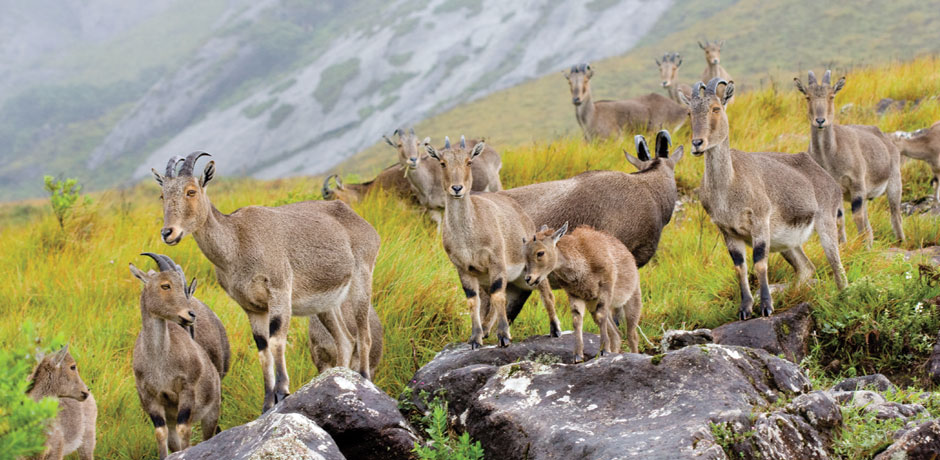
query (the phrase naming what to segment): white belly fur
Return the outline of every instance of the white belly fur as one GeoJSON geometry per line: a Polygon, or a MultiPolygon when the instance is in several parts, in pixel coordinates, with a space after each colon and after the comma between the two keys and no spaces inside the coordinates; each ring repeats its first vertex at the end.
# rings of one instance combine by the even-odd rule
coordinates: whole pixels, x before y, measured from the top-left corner
{"type": "Polygon", "coordinates": [[[315,293],[301,298],[293,299],[292,312],[292,316],[308,316],[333,310],[339,308],[346,299],[351,286],[351,280],[341,287],[333,290],[315,293]]]}
{"type": "Polygon", "coordinates": [[[781,251],[800,246],[808,240],[814,228],[812,220],[808,225],[799,227],[785,226],[777,227],[771,237],[770,250],[774,252],[781,251]]]}
{"type": "Polygon", "coordinates": [[[872,199],[880,196],[885,192],[887,184],[887,181],[884,182],[877,187],[871,190],[867,197],[867,198],[872,199]]]}

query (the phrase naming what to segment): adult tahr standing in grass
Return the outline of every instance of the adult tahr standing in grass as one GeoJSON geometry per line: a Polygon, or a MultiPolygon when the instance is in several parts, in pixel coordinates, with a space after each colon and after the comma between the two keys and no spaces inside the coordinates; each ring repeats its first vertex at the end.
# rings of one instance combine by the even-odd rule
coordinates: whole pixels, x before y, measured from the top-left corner
{"type": "Polygon", "coordinates": [[[885,194],[888,201],[894,234],[898,240],[904,241],[901,208],[902,181],[900,170],[900,153],[892,141],[875,126],[855,125],[842,125],[837,123],[834,100],[836,95],[845,85],[844,75],[835,85],[830,85],[831,71],[827,70],[820,84],[811,70],[808,75],[808,84],[804,87],[798,78],[794,78],[797,89],[806,96],[811,133],[808,154],[831,175],[841,185],[845,200],[850,201],[854,221],[859,233],[865,235],[868,247],[873,244],[873,232],[868,218],[867,201],[885,194]]]}
{"type": "Polygon", "coordinates": [[[930,181],[935,188],[933,197],[935,202],[940,202],[940,120],[929,127],[912,132],[897,131],[893,135],[892,139],[902,155],[914,159],[923,161],[929,165],[935,177],[930,181]]]}
{"type": "Polygon", "coordinates": [[[58,400],[59,412],[46,429],[45,452],[32,458],[46,460],[60,460],[65,456],[77,451],[80,460],[91,460],[95,449],[97,409],[96,401],[79,375],[76,362],[69,352],[67,346],[58,351],[43,357],[31,374],[27,395],[35,401],[50,398],[58,400]]]}
{"type": "Polygon", "coordinates": [[[807,154],[749,153],[731,149],[726,105],[734,90],[733,84],[715,77],[706,85],[699,81],[693,88],[692,97],[684,100],[689,107],[692,127],[692,154],[698,156],[705,155],[705,169],[699,193],[704,208],[723,236],[738,276],[741,295],[739,317],[744,320],[751,316],[754,301],[749,288],[745,245],[753,246],[753,262],[760,286],[760,313],[765,316],[772,314],[773,308],[767,273],[767,259],[769,252],[779,252],[796,271],[799,284],[813,277],[814,268],[801,247],[815,228],[839,289],[846,287],[845,273],[841,263],[838,244],[844,237],[844,216],[839,185],[807,154]]]}
{"type": "Polygon", "coordinates": [[[677,103],[681,103],[678,94],[680,91],[684,93],[688,96],[691,94],[691,86],[679,82],[678,78],[679,69],[682,63],[682,58],[677,52],[663,54],[661,61],[656,59],[656,61],[660,74],[662,87],[666,89],[670,99],[677,103]]]}
{"type": "Polygon", "coordinates": [[[385,168],[373,179],[364,183],[344,184],[338,174],[333,174],[326,177],[321,188],[321,194],[324,200],[339,200],[351,205],[357,203],[373,190],[382,190],[402,196],[411,196],[411,187],[404,175],[405,171],[400,165],[396,164],[385,168]],[[335,189],[330,184],[331,180],[335,182],[335,189]]]}
{"type": "Polygon", "coordinates": [[[227,373],[230,360],[230,349],[225,328],[212,310],[193,296],[197,280],[187,284],[182,268],[165,255],[143,253],[156,261],[159,271],[143,272],[131,263],[128,268],[144,285],[140,299],[142,328],[138,335],[133,354],[133,364],[136,387],[143,408],[153,423],[160,458],[165,458],[169,451],[179,451],[190,446],[192,424],[200,422],[204,440],[211,438],[217,431],[221,400],[221,380],[227,373]]]}
{"type": "MultiPolygon", "coordinates": [[[[418,202],[428,210],[432,219],[440,229],[447,196],[442,187],[442,175],[440,167],[434,161],[430,161],[423,144],[430,144],[430,137],[420,141],[413,130],[398,129],[394,132],[398,137],[397,143],[383,135],[384,140],[398,152],[398,160],[418,202]]],[[[471,191],[486,192],[494,192],[502,189],[499,173],[502,165],[500,154],[487,144],[483,152],[473,161],[472,170],[474,179],[471,191]]],[[[473,139],[466,142],[471,149],[480,141],[473,139]]]]}
{"type": "MultiPolygon", "coordinates": [[[[515,200],[536,225],[557,228],[568,222],[572,229],[582,226],[589,226],[609,234],[623,243],[633,255],[639,268],[645,266],[656,252],[663,229],[670,222],[678,196],[675,179],[675,167],[683,155],[683,147],[679,146],[670,156],[671,138],[666,130],[657,133],[655,158],[651,157],[645,142],[637,144],[637,159],[624,152],[626,159],[640,171],[630,174],[618,171],[588,171],[567,179],[528,185],[498,192],[515,200]]],[[[507,288],[508,316],[511,322],[518,315],[531,292],[511,285],[507,288]]]]}
{"type": "MultiPolygon", "coordinates": [[[[215,173],[214,161],[207,164],[201,177],[193,176],[194,163],[206,152],[194,152],[184,160],[174,156],[168,163],[165,175],[152,171],[163,192],[164,224],[161,234],[167,244],[176,245],[188,234],[192,234],[202,252],[214,265],[220,285],[247,313],[259,354],[265,385],[263,411],[267,411],[289,394],[289,381],[285,359],[287,337],[291,316],[315,316],[332,319],[322,324],[331,336],[325,339],[336,349],[337,361],[334,365],[349,367],[370,379],[376,364],[370,360],[372,343],[382,338],[372,333],[370,322],[372,274],[380,244],[380,237],[372,226],[341,201],[304,201],[276,207],[248,206],[225,215],[212,206],[207,193],[207,186],[215,173]],[[345,327],[345,317],[356,319],[355,335],[345,327]],[[359,361],[351,362],[355,351],[359,361]],[[182,161],[178,174],[175,166],[182,161]]],[[[312,342],[319,343],[319,337],[309,337],[312,342]]]]}
{"type": "MultiPolygon", "coordinates": [[[[704,52],[706,63],[706,67],[703,71],[700,80],[704,82],[708,82],[715,78],[719,78],[726,81],[734,83],[729,73],[720,65],[721,55],[721,50],[725,42],[723,39],[715,42],[709,42],[707,39],[704,45],[700,42],[697,43],[704,52]]],[[[728,104],[733,103],[735,97],[732,94],[728,100],[728,104]]]]}
{"type": "Polygon", "coordinates": [[[452,148],[449,139],[445,139],[444,149],[439,151],[427,143],[425,147],[430,157],[438,161],[442,170],[442,187],[447,195],[442,238],[445,251],[457,270],[471,312],[472,332],[469,342],[474,349],[482,345],[484,323],[488,331],[494,322],[498,322],[498,342],[501,347],[509,346],[511,338],[506,311],[506,289],[509,284],[525,289],[538,288],[551,321],[551,333],[557,337],[560,333],[560,324],[554,310],[554,298],[547,280],[530,287],[523,280],[524,258],[522,248],[524,238],[535,233],[535,227],[531,220],[517,203],[508,197],[490,193],[471,194],[473,180],[472,163],[485,149],[485,143],[481,142],[469,148],[462,136],[458,149],[452,148]],[[481,301],[480,292],[485,289],[488,294],[490,307],[486,309],[485,318],[481,320],[481,301]]]}
{"type": "Polygon", "coordinates": [[[525,282],[536,284],[548,279],[553,287],[563,289],[568,294],[576,340],[575,353],[577,361],[583,361],[583,344],[582,327],[585,310],[591,313],[600,333],[600,355],[619,352],[621,340],[614,321],[626,323],[627,341],[633,354],[638,352],[638,335],[636,330],[640,317],[642,305],[638,271],[633,257],[623,243],[608,234],[583,226],[566,235],[568,228],[567,223],[557,230],[543,227],[533,238],[525,242],[525,282]]]}
{"type": "Polygon", "coordinates": [[[646,130],[661,128],[669,128],[681,126],[685,120],[685,110],[681,105],[660,94],[651,93],[636,98],[614,101],[593,99],[590,82],[594,72],[590,65],[585,63],[571,67],[570,72],[564,74],[569,84],[577,120],[582,129],[587,140],[620,136],[625,128],[639,127],[646,130]]]}

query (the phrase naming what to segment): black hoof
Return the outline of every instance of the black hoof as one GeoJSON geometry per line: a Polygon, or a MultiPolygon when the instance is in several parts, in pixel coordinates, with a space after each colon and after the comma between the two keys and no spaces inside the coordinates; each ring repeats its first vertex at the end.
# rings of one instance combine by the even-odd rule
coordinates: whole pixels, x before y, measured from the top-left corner
{"type": "Polygon", "coordinates": [[[606,356],[609,354],[604,350],[600,350],[599,352],[599,356],[602,357],[606,356]]]}
{"type": "Polygon", "coordinates": [[[499,346],[504,348],[509,346],[510,344],[510,340],[508,337],[504,336],[499,336],[498,338],[499,346]]]}
{"type": "Polygon", "coordinates": [[[555,338],[560,337],[561,333],[561,331],[559,325],[551,321],[550,326],[550,336],[555,338]]]}
{"type": "Polygon", "coordinates": [[[738,315],[739,319],[743,321],[748,319],[752,316],[752,312],[749,310],[740,310],[738,315]]]}
{"type": "Polygon", "coordinates": [[[761,307],[761,312],[762,316],[767,317],[771,316],[774,310],[772,306],[768,305],[761,307]]]}
{"type": "Polygon", "coordinates": [[[574,360],[575,365],[576,364],[583,363],[584,361],[584,357],[582,356],[576,356],[574,360]]]}
{"type": "Polygon", "coordinates": [[[471,350],[475,350],[482,347],[482,344],[476,341],[472,340],[468,342],[471,348],[471,350]]]}
{"type": "Polygon", "coordinates": [[[286,399],[287,396],[289,396],[289,393],[283,392],[275,392],[274,395],[274,403],[275,405],[286,399]]]}

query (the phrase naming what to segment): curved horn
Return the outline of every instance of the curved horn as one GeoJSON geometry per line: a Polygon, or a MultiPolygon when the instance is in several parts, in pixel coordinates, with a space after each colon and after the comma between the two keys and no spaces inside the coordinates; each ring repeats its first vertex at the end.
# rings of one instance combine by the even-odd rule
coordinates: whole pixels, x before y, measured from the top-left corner
{"type": "Polygon", "coordinates": [[[445,143],[444,147],[445,149],[449,149],[451,148],[450,141],[448,136],[445,136],[445,143]]]}
{"type": "Polygon", "coordinates": [[[212,156],[208,153],[203,151],[197,151],[193,152],[187,156],[179,172],[179,176],[192,176],[192,172],[196,161],[203,156],[212,156]]]}
{"type": "Polygon", "coordinates": [[[815,75],[813,71],[811,69],[808,73],[808,84],[811,85],[815,85],[817,84],[817,80],[815,75]]]}
{"type": "Polygon", "coordinates": [[[823,76],[822,83],[824,85],[829,85],[831,82],[831,70],[827,69],[823,76]]]}
{"type": "Polygon", "coordinates": [[[171,260],[167,257],[163,255],[147,252],[139,254],[141,255],[150,257],[157,263],[158,267],[161,272],[168,271],[175,271],[176,264],[171,260]]]}
{"type": "Polygon", "coordinates": [[[321,195],[325,198],[328,196],[332,195],[332,191],[330,188],[330,180],[337,175],[335,174],[326,177],[323,184],[321,191],[321,195]]]}
{"type": "Polygon", "coordinates": [[[721,84],[726,84],[727,86],[727,81],[719,77],[715,77],[709,81],[706,87],[706,94],[717,94],[717,86],[721,84]]]}
{"type": "Polygon", "coordinates": [[[694,84],[692,91],[692,97],[700,97],[703,89],[705,89],[705,84],[701,81],[698,82],[694,84]]]}
{"type": "Polygon", "coordinates": [[[463,135],[461,135],[460,142],[460,148],[465,149],[466,147],[466,143],[465,136],[463,135]]]}
{"type": "Polygon", "coordinates": [[[643,135],[636,135],[634,139],[637,154],[637,158],[642,161],[650,161],[651,159],[648,148],[647,143],[643,135]]]}
{"type": "Polygon", "coordinates": [[[657,133],[656,140],[656,158],[668,158],[669,152],[671,145],[671,137],[668,130],[663,129],[657,133]]]}
{"type": "Polygon", "coordinates": [[[168,161],[165,172],[165,177],[170,178],[174,177],[175,170],[179,162],[184,160],[181,156],[175,155],[168,161]]]}

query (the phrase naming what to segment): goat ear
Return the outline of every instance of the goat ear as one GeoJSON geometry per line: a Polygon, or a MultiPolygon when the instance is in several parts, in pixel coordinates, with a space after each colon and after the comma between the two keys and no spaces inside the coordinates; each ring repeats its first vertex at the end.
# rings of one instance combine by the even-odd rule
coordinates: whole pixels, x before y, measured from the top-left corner
{"type": "Polygon", "coordinates": [[[569,72],[563,70],[562,72],[561,70],[562,75],[567,79],[565,80],[570,80],[570,73],[567,73],[569,72]]]}
{"type": "Polygon", "coordinates": [[[698,46],[699,44],[700,48],[704,50],[706,48],[705,45],[702,44],[701,41],[698,41],[698,46]]]}
{"type": "Polygon", "coordinates": [[[807,94],[807,93],[799,77],[794,77],[794,83],[796,87],[799,91],[805,95],[807,94]]]}
{"type": "Polygon", "coordinates": [[[725,106],[734,94],[734,81],[729,81],[726,85],[722,101],[722,105],[725,106]]]}
{"type": "Polygon", "coordinates": [[[557,244],[558,240],[567,233],[567,232],[569,225],[568,221],[566,221],[561,228],[560,228],[554,232],[552,236],[553,242],[557,244]]]}
{"type": "Polygon", "coordinates": [[[678,63],[676,65],[677,68],[682,66],[682,61],[681,57],[678,61],[678,63]]]}
{"type": "Polygon", "coordinates": [[[191,282],[186,288],[186,293],[187,297],[192,297],[195,291],[195,289],[197,285],[197,281],[195,277],[194,277],[191,282]]]}
{"type": "Polygon", "coordinates": [[[387,144],[393,147],[397,147],[387,136],[383,134],[383,138],[387,144]]]}
{"type": "Polygon", "coordinates": [[[677,164],[681,159],[683,157],[684,151],[684,146],[680,145],[677,149],[674,150],[670,157],[670,161],[672,162],[673,166],[677,164]]]}
{"type": "Polygon", "coordinates": [[[201,185],[203,187],[205,187],[209,181],[213,178],[215,170],[214,161],[209,161],[204,169],[203,178],[202,176],[201,185]]]}
{"type": "Polygon", "coordinates": [[[129,263],[129,269],[131,273],[143,283],[147,283],[149,279],[149,275],[143,272],[139,269],[132,263],[129,263]]]}
{"type": "Polygon", "coordinates": [[[719,49],[724,46],[725,40],[721,40],[717,42],[719,49]]]}
{"type": "Polygon", "coordinates": [[[655,58],[654,59],[655,63],[656,61],[657,66],[660,66],[661,64],[659,60],[655,58]]]}
{"type": "Polygon", "coordinates": [[[590,65],[587,65],[585,68],[585,77],[589,79],[593,77],[594,73],[594,72],[590,65]]]}
{"type": "Polygon", "coordinates": [[[56,366],[60,366],[68,355],[68,351],[69,345],[67,344],[55,353],[54,358],[54,362],[56,366]]]}
{"type": "Polygon", "coordinates": [[[687,95],[681,90],[680,89],[677,93],[679,99],[681,103],[687,106],[691,107],[691,101],[687,95]]]}
{"type": "Polygon", "coordinates": [[[431,140],[430,137],[426,137],[423,143],[427,153],[431,157],[440,161],[440,158],[436,150],[431,144],[431,140]]]}
{"type": "Polygon", "coordinates": [[[846,77],[842,76],[833,87],[833,94],[835,94],[839,92],[844,86],[846,81],[846,77]]]}
{"type": "Polygon", "coordinates": [[[484,141],[479,141],[473,148],[471,152],[470,157],[471,159],[474,158],[482,153],[486,146],[484,141]]]}
{"type": "Polygon", "coordinates": [[[638,170],[642,170],[644,163],[638,159],[629,154],[626,149],[622,149],[626,160],[638,170]]]}
{"type": "Polygon", "coordinates": [[[158,184],[162,186],[164,182],[164,177],[158,172],[153,168],[151,168],[152,173],[154,178],[158,184]]]}

